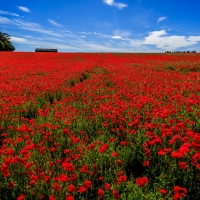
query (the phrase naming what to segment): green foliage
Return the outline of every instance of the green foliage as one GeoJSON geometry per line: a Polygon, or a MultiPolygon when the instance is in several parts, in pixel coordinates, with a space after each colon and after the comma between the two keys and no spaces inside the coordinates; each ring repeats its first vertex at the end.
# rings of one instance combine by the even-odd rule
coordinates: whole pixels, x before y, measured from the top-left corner
{"type": "Polygon", "coordinates": [[[76,81],[72,79],[69,79],[68,82],[70,87],[76,86],[75,85],[75,83],[76,81]]]}
{"type": "Polygon", "coordinates": [[[3,42],[1,40],[0,42],[0,51],[4,49],[5,46],[3,42]]]}
{"type": "Polygon", "coordinates": [[[175,69],[175,67],[171,66],[169,66],[165,67],[169,70],[174,71],[175,69]]]}
{"type": "Polygon", "coordinates": [[[0,51],[14,51],[15,49],[15,48],[9,40],[10,40],[10,36],[8,34],[0,32],[0,51]]]}
{"type": "Polygon", "coordinates": [[[106,68],[105,68],[101,66],[94,66],[92,70],[92,73],[95,74],[107,74],[108,73],[106,68]]]}

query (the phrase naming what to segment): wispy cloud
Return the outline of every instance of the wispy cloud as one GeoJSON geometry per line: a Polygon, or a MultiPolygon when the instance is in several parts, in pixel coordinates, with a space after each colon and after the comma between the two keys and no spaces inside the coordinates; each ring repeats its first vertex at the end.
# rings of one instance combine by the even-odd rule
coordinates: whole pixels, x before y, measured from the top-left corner
{"type": "Polygon", "coordinates": [[[80,32],[81,34],[90,35],[93,33],[91,32],[80,32]]]}
{"type": "Polygon", "coordinates": [[[113,31],[114,35],[112,38],[117,39],[123,38],[127,38],[130,37],[131,33],[131,32],[124,30],[118,30],[120,29],[113,31]]]}
{"type": "Polygon", "coordinates": [[[10,19],[6,17],[1,17],[0,15],[0,24],[9,25],[13,26],[13,27],[25,30],[32,31],[45,34],[55,36],[59,36],[57,37],[61,36],[61,35],[52,30],[45,29],[40,26],[39,24],[31,22],[29,22],[19,19],[10,19]]]}
{"type": "Polygon", "coordinates": [[[17,6],[18,9],[24,12],[28,12],[29,14],[30,10],[26,7],[22,6],[17,6]]]}
{"type": "Polygon", "coordinates": [[[55,26],[60,27],[61,27],[61,24],[60,24],[55,21],[56,20],[48,19],[49,23],[50,23],[55,26]]]}
{"type": "Polygon", "coordinates": [[[10,20],[10,19],[6,17],[1,17],[0,15],[0,24],[10,25],[13,24],[12,20],[10,20]]]}
{"type": "Polygon", "coordinates": [[[167,19],[168,18],[164,16],[159,18],[157,20],[158,23],[167,19]]]}
{"type": "Polygon", "coordinates": [[[119,30],[115,30],[114,29],[113,34],[104,34],[99,32],[95,32],[92,34],[100,38],[114,39],[118,39],[119,41],[119,39],[124,40],[126,40],[130,37],[131,33],[130,31],[123,30],[117,29],[119,30]]]}
{"type": "Polygon", "coordinates": [[[50,41],[43,40],[42,38],[39,39],[33,38],[29,39],[25,40],[27,41],[20,40],[20,39],[14,42],[28,45],[32,45],[33,48],[39,47],[44,48],[44,47],[47,48],[56,48],[66,50],[71,50],[78,51],[78,48],[76,48],[72,46],[66,44],[50,41]],[[40,42],[37,41],[40,40],[40,42]]]}
{"type": "Polygon", "coordinates": [[[118,9],[122,9],[128,6],[127,4],[121,3],[115,3],[114,0],[103,0],[103,4],[104,3],[110,6],[114,6],[118,8],[118,9]]]}
{"type": "Polygon", "coordinates": [[[20,17],[19,16],[18,14],[6,11],[0,10],[0,14],[3,15],[8,15],[16,17],[20,17]]]}

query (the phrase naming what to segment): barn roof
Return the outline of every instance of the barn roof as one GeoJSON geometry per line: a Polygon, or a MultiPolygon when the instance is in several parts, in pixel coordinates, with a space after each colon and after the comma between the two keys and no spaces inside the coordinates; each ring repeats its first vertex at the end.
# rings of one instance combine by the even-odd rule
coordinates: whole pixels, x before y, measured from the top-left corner
{"type": "Polygon", "coordinates": [[[37,48],[36,47],[35,52],[58,52],[58,50],[56,49],[42,48],[37,48]]]}

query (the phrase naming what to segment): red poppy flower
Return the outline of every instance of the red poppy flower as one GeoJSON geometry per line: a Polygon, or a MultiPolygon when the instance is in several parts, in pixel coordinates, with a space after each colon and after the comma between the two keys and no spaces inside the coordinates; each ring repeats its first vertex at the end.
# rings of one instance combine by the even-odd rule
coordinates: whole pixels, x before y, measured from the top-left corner
{"type": "Polygon", "coordinates": [[[111,185],[108,183],[106,183],[105,186],[105,190],[110,190],[111,189],[111,185]]]}
{"type": "Polygon", "coordinates": [[[88,180],[85,180],[84,185],[86,188],[90,188],[92,184],[92,182],[88,180]]]}
{"type": "Polygon", "coordinates": [[[86,192],[87,188],[83,186],[80,186],[78,190],[79,193],[83,193],[86,192]]]}
{"type": "Polygon", "coordinates": [[[68,191],[72,193],[74,192],[75,188],[75,186],[71,184],[68,186],[68,191]]]}
{"type": "Polygon", "coordinates": [[[137,177],[136,182],[140,188],[141,187],[142,187],[146,184],[148,184],[148,178],[146,177],[141,177],[143,178],[138,178],[137,177]]]}
{"type": "Polygon", "coordinates": [[[143,160],[143,166],[148,167],[150,163],[150,162],[145,160],[144,162],[143,160]]]}
{"type": "Polygon", "coordinates": [[[120,195],[117,190],[116,188],[114,189],[113,189],[112,193],[115,199],[120,199],[120,195]]]}
{"type": "Polygon", "coordinates": [[[167,194],[167,190],[159,188],[158,187],[159,192],[163,194],[164,195],[166,195],[167,194]]]}
{"type": "Polygon", "coordinates": [[[65,162],[61,164],[63,165],[62,166],[64,170],[69,171],[74,171],[75,170],[75,166],[74,165],[70,163],[65,162]]]}
{"type": "Polygon", "coordinates": [[[56,199],[52,194],[50,197],[49,195],[49,200],[56,200],[56,199]]]}
{"type": "Polygon", "coordinates": [[[118,184],[120,184],[122,182],[126,182],[127,178],[126,176],[122,175],[118,177],[118,184]]]}
{"type": "Polygon", "coordinates": [[[173,197],[173,200],[181,200],[182,198],[180,194],[176,193],[175,193],[173,197]]]}
{"type": "Polygon", "coordinates": [[[14,182],[10,182],[8,186],[8,188],[12,188],[16,185],[15,184],[14,182]]]}
{"type": "Polygon", "coordinates": [[[102,197],[104,193],[103,189],[99,188],[98,190],[98,194],[101,198],[102,197]]]}
{"type": "Polygon", "coordinates": [[[20,194],[20,196],[16,199],[19,200],[24,200],[25,198],[26,197],[22,194],[20,194]]]}
{"type": "Polygon", "coordinates": [[[70,180],[74,181],[74,179],[75,181],[77,177],[76,174],[72,174],[70,178],[70,180]]]}
{"type": "Polygon", "coordinates": [[[74,197],[70,195],[68,195],[65,200],[74,200],[74,197]]]}
{"type": "Polygon", "coordinates": [[[119,156],[118,155],[118,153],[116,152],[114,152],[110,155],[113,157],[119,156]]]}
{"type": "Polygon", "coordinates": [[[179,167],[184,170],[188,169],[187,168],[187,166],[185,162],[179,162],[179,167]]]}
{"type": "Polygon", "coordinates": [[[175,186],[174,189],[174,193],[178,194],[182,196],[186,196],[187,192],[187,189],[186,188],[182,188],[178,186],[175,186]]]}
{"type": "Polygon", "coordinates": [[[88,170],[88,166],[84,164],[84,166],[83,164],[80,170],[82,173],[88,173],[89,171],[88,170]]]}
{"type": "Polygon", "coordinates": [[[116,164],[119,166],[123,165],[122,164],[122,161],[120,160],[116,160],[116,164]]]}
{"type": "Polygon", "coordinates": [[[108,144],[104,144],[100,146],[99,151],[100,153],[104,153],[108,148],[108,144]]]}

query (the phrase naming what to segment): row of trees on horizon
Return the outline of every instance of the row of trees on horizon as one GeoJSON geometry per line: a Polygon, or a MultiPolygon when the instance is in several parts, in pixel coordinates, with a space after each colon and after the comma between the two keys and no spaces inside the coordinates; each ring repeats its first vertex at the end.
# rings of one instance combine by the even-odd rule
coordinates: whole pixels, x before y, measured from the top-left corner
{"type": "Polygon", "coordinates": [[[196,51],[165,51],[165,53],[196,53],[196,51]]]}

